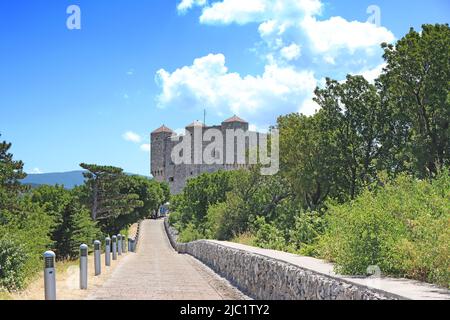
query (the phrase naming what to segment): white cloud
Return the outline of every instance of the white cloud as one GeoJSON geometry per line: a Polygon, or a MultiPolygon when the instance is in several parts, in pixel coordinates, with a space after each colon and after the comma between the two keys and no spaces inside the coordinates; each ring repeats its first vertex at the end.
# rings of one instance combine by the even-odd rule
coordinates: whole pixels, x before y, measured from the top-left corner
{"type": "Polygon", "coordinates": [[[296,60],[299,58],[301,54],[301,50],[300,46],[294,43],[289,46],[282,48],[280,52],[282,57],[289,61],[296,60]]]}
{"type": "Polygon", "coordinates": [[[207,107],[213,109],[216,113],[225,112],[240,115],[258,123],[272,123],[277,116],[281,114],[298,110],[311,95],[317,83],[313,73],[309,71],[297,71],[290,66],[282,67],[275,65],[267,65],[263,74],[255,76],[250,75],[244,76],[229,71],[225,64],[225,57],[221,54],[211,54],[194,61],[193,65],[178,69],[171,73],[162,69],[157,73],[157,81],[163,90],[158,98],[158,105],[162,108],[168,107],[201,108],[207,107]]]}
{"type": "Polygon", "coordinates": [[[206,5],[207,1],[208,0],[183,0],[178,4],[177,9],[179,13],[183,14],[187,11],[195,6],[202,6],[206,5]]]}
{"type": "Polygon", "coordinates": [[[200,23],[210,25],[248,24],[255,23],[262,41],[253,51],[266,62],[263,73],[255,75],[245,75],[229,71],[225,63],[225,57],[221,54],[212,54],[196,59],[192,65],[182,67],[172,72],[161,69],[155,77],[161,88],[161,92],[156,101],[160,108],[173,107],[202,109],[206,107],[212,109],[218,114],[235,113],[260,126],[274,121],[281,114],[298,111],[308,115],[313,113],[320,108],[312,99],[314,89],[326,75],[341,81],[348,74],[362,74],[372,80],[379,72],[379,66],[382,61],[380,43],[395,41],[395,36],[387,28],[366,22],[350,21],[338,16],[325,19],[320,18],[325,6],[321,0],[219,0],[215,1],[191,0],[182,0],[178,6],[179,13],[184,13],[195,6],[201,7],[200,23]]]}
{"type": "Polygon", "coordinates": [[[315,113],[321,109],[321,107],[314,101],[311,99],[305,101],[301,107],[298,111],[298,112],[308,116],[314,115],[315,113]]]}
{"type": "Polygon", "coordinates": [[[301,23],[301,27],[306,33],[310,41],[313,50],[319,53],[329,53],[341,49],[348,49],[351,53],[358,49],[372,48],[378,46],[383,42],[391,42],[395,40],[393,33],[383,27],[379,27],[372,23],[353,21],[349,22],[341,17],[333,17],[327,20],[320,21],[313,17],[306,17],[301,23]]]}
{"type": "Polygon", "coordinates": [[[342,63],[342,60],[357,59],[361,56],[374,56],[378,58],[375,64],[379,64],[381,50],[379,46],[382,42],[394,42],[395,36],[387,28],[368,22],[350,21],[338,16],[323,20],[319,19],[324,6],[321,0],[223,0],[210,3],[202,2],[203,10],[199,21],[204,24],[238,24],[259,23],[259,32],[261,37],[267,45],[268,54],[264,54],[269,60],[274,59],[279,62],[276,57],[289,61],[295,60],[299,57],[295,53],[294,48],[306,48],[312,61],[320,55],[324,56],[316,61],[318,65],[324,61],[332,65],[340,66],[348,71],[349,63],[342,63]]]}
{"type": "Polygon", "coordinates": [[[34,168],[28,173],[33,174],[42,174],[44,173],[41,169],[37,168],[34,168]]]}
{"type": "Polygon", "coordinates": [[[141,150],[145,152],[150,152],[151,150],[151,145],[149,144],[142,144],[140,147],[141,150]]]}
{"type": "Polygon", "coordinates": [[[353,74],[360,75],[362,75],[365,79],[371,83],[374,83],[376,78],[378,78],[381,74],[384,68],[387,66],[386,63],[383,63],[371,69],[364,69],[359,72],[353,74]]]}
{"type": "Polygon", "coordinates": [[[142,137],[138,134],[131,131],[125,132],[122,136],[124,140],[129,141],[135,143],[140,143],[142,141],[142,137]]]}
{"type": "Polygon", "coordinates": [[[230,23],[244,24],[252,22],[265,22],[274,18],[278,20],[288,20],[297,19],[305,15],[319,14],[322,7],[320,0],[232,0],[225,0],[212,3],[209,7],[206,3],[199,21],[203,23],[208,24],[232,24],[230,23]]]}

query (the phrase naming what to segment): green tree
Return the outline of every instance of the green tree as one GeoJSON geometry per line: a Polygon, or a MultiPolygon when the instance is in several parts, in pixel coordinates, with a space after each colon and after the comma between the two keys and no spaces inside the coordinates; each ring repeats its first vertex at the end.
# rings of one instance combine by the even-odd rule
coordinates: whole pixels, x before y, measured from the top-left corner
{"type": "MultiPolygon", "coordinates": [[[[333,169],[335,173],[329,176],[334,177],[338,195],[341,200],[353,199],[366,187],[373,183],[376,179],[376,173],[379,168],[379,159],[382,147],[380,143],[381,137],[380,123],[383,118],[380,97],[375,86],[370,84],[361,76],[348,76],[344,84],[328,78],[324,89],[316,89],[316,96],[315,100],[322,108],[318,115],[320,124],[319,128],[325,133],[330,151],[324,157],[331,157],[334,161],[333,169]]],[[[321,170],[317,166],[315,170],[321,170]]]]}
{"type": "Polygon", "coordinates": [[[72,259],[78,257],[79,245],[82,243],[90,244],[94,240],[100,236],[100,230],[96,227],[97,223],[91,219],[89,210],[83,206],[81,202],[77,196],[77,192],[64,189],[64,186],[42,186],[33,190],[32,195],[32,201],[40,205],[53,220],[52,226],[50,232],[53,243],[52,247],[56,254],[58,260],[72,259]]]}
{"type": "Polygon", "coordinates": [[[24,164],[22,161],[17,161],[13,159],[13,154],[9,152],[12,144],[5,141],[0,142],[0,187],[3,187],[4,192],[12,193],[16,194],[19,192],[28,190],[25,186],[20,183],[20,180],[26,178],[26,173],[23,172],[23,168],[24,164]]]}
{"type": "Polygon", "coordinates": [[[121,192],[127,194],[134,194],[138,195],[138,199],[142,202],[142,206],[135,208],[134,212],[129,214],[120,216],[116,220],[116,224],[117,224],[123,227],[138,222],[139,220],[152,217],[165,202],[166,200],[166,196],[164,187],[165,185],[154,180],[140,176],[127,176],[121,192]]]}
{"type": "Polygon", "coordinates": [[[97,223],[91,219],[89,210],[84,207],[73,197],[70,202],[65,206],[62,215],[62,223],[58,226],[59,236],[56,243],[56,250],[58,253],[58,259],[73,259],[79,256],[79,247],[81,243],[92,244],[94,240],[98,240],[101,235],[100,231],[97,227],[97,223]]]}
{"type": "Polygon", "coordinates": [[[138,195],[129,193],[122,191],[125,189],[127,178],[123,173],[122,169],[117,167],[82,164],[79,166],[88,171],[84,173],[86,180],[86,188],[85,189],[87,202],[91,210],[91,216],[94,221],[99,221],[103,231],[108,233],[121,232],[115,224],[116,219],[123,215],[132,214],[136,208],[143,206],[143,204],[138,195]]]}
{"type": "Polygon", "coordinates": [[[378,83],[383,99],[383,106],[389,113],[386,130],[387,134],[383,141],[387,149],[387,154],[391,154],[390,171],[399,172],[406,170],[420,177],[431,177],[450,163],[450,103],[449,99],[450,85],[450,29],[448,24],[438,25],[423,25],[420,33],[413,29],[394,45],[383,43],[384,57],[386,64],[385,71],[381,76],[378,83]]]}
{"type": "Polygon", "coordinates": [[[328,196],[337,196],[338,171],[337,168],[339,158],[336,144],[332,144],[332,135],[328,134],[330,130],[323,130],[320,125],[326,121],[319,120],[324,114],[316,114],[315,116],[309,117],[295,113],[284,116],[278,118],[278,127],[280,131],[280,172],[286,178],[290,185],[296,198],[302,203],[304,208],[314,210],[320,207],[328,196]]]}
{"type": "Polygon", "coordinates": [[[195,178],[188,180],[187,184],[183,191],[184,202],[181,203],[185,206],[182,208],[175,208],[175,210],[179,209],[183,211],[184,214],[189,216],[192,223],[197,226],[205,222],[206,215],[209,207],[214,204],[225,201],[226,197],[226,193],[232,189],[232,177],[238,173],[235,172],[223,171],[219,171],[211,174],[205,173],[195,178]]]}
{"type": "Polygon", "coordinates": [[[52,247],[56,249],[56,253],[58,258],[61,256],[57,248],[62,243],[65,231],[63,227],[64,221],[64,211],[69,203],[74,199],[70,191],[63,188],[63,186],[54,186],[44,185],[32,190],[31,198],[32,202],[37,204],[46,211],[46,213],[53,219],[50,234],[53,243],[52,247]]]}

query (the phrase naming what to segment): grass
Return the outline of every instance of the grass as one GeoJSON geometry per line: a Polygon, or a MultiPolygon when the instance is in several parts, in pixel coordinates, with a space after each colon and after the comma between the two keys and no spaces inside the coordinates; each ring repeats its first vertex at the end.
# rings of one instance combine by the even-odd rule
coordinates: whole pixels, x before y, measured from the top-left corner
{"type": "Polygon", "coordinates": [[[0,292],[0,300],[11,300],[13,299],[11,294],[7,292],[0,292]]]}
{"type": "Polygon", "coordinates": [[[237,243],[250,246],[256,246],[254,245],[256,237],[251,233],[250,232],[246,232],[238,236],[236,236],[230,241],[237,243]]]}

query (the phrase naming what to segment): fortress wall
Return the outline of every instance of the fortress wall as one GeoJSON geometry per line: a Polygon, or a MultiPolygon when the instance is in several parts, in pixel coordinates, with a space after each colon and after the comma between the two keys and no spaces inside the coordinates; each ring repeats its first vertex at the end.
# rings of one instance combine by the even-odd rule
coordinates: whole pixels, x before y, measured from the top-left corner
{"type": "MultiPolygon", "coordinates": [[[[171,160],[172,151],[175,146],[182,141],[182,139],[174,141],[170,138],[173,133],[163,132],[157,132],[151,135],[151,169],[152,173],[156,171],[163,174],[154,177],[156,180],[162,182],[168,182],[171,190],[172,195],[180,193],[186,184],[187,180],[195,177],[205,172],[210,173],[222,170],[233,170],[242,168],[242,166],[234,166],[219,164],[210,165],[206,164],[188,164],[175,165],[171,160]]],[[[226,129],[232,129],[234,130],[241,129],[245,132],[249,129],[248,123],[230,122],[215,126],[205,127],[201,130],[204,132],[209,129],[213,128],[221,131],[224,137],[222,155],[224,163],[226,159],[226,129]]],[[[203,141],[200,152],[204,152],[206,147],[212,142],[203,141]]],[[[194,128],[189,126],[186,130],[186,134],[194,134],[194,128]]],[[[192,140],[191,149],[192,163],[194,159],[194,144],[192,140]]],[[[237,153],[236,140],[235,142],[235,162],[237,158],[236,151],[237,153]]],[[[246,151],[248,148],[248,143],[246,140],[246,151]]]]}

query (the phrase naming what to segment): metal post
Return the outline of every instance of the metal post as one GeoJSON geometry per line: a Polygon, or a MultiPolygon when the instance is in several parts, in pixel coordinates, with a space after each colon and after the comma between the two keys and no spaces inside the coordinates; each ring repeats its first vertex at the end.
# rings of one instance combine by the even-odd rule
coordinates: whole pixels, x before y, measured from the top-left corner
{"type": "Polygon", "coordinates": [[[117,235],[118,243],[118,254],[119,256],[122,255],[122,235],[120,234],[117,235]]]}
{"type": "Polygon", "coordinates": [[[55,260],[56,254],[52,251],[48,251],[44,253],[44,276],[45,296],[45,300],[56,300],[56,277],[55,264],[55,260]]]}
{"type": "Polygon", "coordinates": [[[112,236],[112,256],[113,260],[117,260],[117,238],[116,236],[112,236]]]}
{"type": "Polygon", "coordinates": [[[130,238],[128,238],[128,251],[131,252],[132,252],[132,245],[131,247],[132,243],[132,239],[130,238]]]}
{"type": "Polygon", "coordinates": [[[85,243],[80,246],[80,288],[81,290],[85,290],[87,289],[88,277],[87,271],[88,267],[88,247],[85,243]]]}
{"type": "Polygon", "coordinates": [[[111,239],[108,237],[106,237],[105,240],[105,264],[106,266],[110,266],[111,264],[111,239]]]}
{"type": "Polygon", "coordinates": [[[126,253],[127,252],[126,241],[126,237],[124,236],[122,236],[122,249],[123,253],[126,253]]]}
{"type": "Polygon", "coordinates": [[[94,258],[95,272],[95,276],[97,276],[101,274],[101,242],[97,240],[95,241],[94,242],[94,258]]]}

